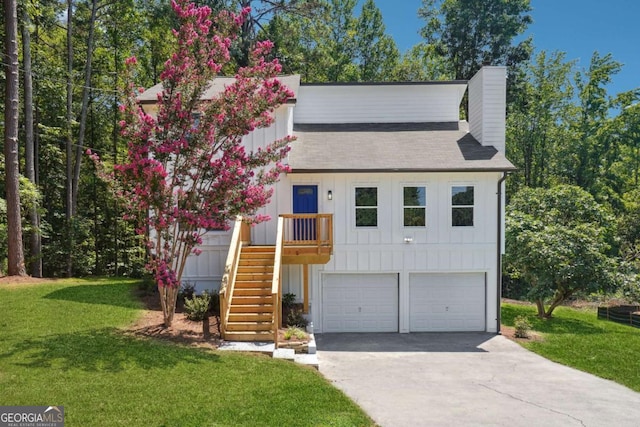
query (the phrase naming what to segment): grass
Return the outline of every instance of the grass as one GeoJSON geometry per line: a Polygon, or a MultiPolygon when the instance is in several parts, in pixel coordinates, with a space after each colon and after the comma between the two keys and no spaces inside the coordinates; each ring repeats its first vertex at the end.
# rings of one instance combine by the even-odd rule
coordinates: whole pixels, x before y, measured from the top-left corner
{"type": "Polygon", "coordinates": [[[640,371],[637,366],[640,355],[640,329],[598,319],[596,309],[575,309],[561,306],[555,310],[551,319],[538,319],[534,306],[502,304],[502,320],[505,325],[514,326],[514,320],[519,315],[526,316],[532,325],[532,330],[542,333],[544,340],[527,342],[521,344],[534,352],[554,361],[620,383],[640,393],[640,371]]]}
{"type": "Polygon", "coordinates": [[[60,280],[45,284],[0,286],[0,405],[64,405],[66,426],[279,426],[283,425],[316,426],[361,426],[374,424],[364,412],[314,370],[261,356],[234,354],[185,347],[174,344],[133,337],[122,332],[122,328],[134,321],[141,315],[140,305],[132,295],[136,281],[118,279],[60,280]]]}

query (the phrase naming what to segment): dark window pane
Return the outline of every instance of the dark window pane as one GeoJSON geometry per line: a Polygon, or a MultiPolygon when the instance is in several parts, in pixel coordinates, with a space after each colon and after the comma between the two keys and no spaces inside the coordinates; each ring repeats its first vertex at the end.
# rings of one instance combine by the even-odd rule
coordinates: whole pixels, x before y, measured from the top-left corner
{"type": "Polygon", "coordinates": [[[426,187],[404,187],[404,206],[426,206],[426,187]]]}
{"type": "Polygon", "coordinates": [[[377,187],[362,187],[355,189],[355,198],[356,206],[373,206],[373,207],[377,206],[377,187]]]}
{"type": "Polygon", "coordinates": [[[462,208],[452,208],[452,226],[473,226],[474,224],[473,211],[473,207],[466,207],[462,208]]]}
{"type": "Polygon", "coordinates": [[[297,194],[302,196],[303,195],[313,195],[314,191],[314,188],[308,187],[300,187],[298,188],[297,189],[297,194]]]}
{"type": "Polygon", "coordinates": [[[426,208],[404,208],[404,227],[423,227],[426,225],[425,214],[426,208]]]}
{"type": "Polygon", "coordinates": [[[377,208],[356,208],[356,227],[377,227],[377,208]]]}
{"type": "Polygon", "coordinates": [[[470,206],[474,205],[474,186],[457,186],[452,188],[452,205],[457,206],[463,205],[466,206],[470,206]]]}

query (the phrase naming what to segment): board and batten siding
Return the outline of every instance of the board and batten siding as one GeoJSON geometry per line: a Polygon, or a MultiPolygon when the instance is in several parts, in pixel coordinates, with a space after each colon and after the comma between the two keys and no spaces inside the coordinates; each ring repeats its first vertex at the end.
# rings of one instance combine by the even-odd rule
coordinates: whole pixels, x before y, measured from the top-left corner
{"type": "Polygon", "coordinates": [[[506,67],[499,66],[493,67],[482,67],[469,82],[469,126],[470,132],[483,146],[494,146],[498,151],[505,152],[506,112],[506,67]]]}
{"type": "MultiPolygon", "coordinates": [[[[189,283],[195,285],[198,292],[219,289],[227,256],[232,230],[227,231],[212,231],[203,236],[202,252],[199,256],[189,255],[182,279],[183,283],[189,283]]],[[[253,151],[265,147],[276,140],[284,138],[292,133],[292,105],[283,105],[274,112],[275,121],[270,127],[257,129],[243,137],[243,144],[247,150],[253,151]]],[[[252,233],[255,244],[274,244],[277,225],[275,221],[270,221],[255,227],[252,233]]],[[[277,218],[279,206],[283,203],[277,198],[288,199],[282,190],[273,193],[272,202],[266,207],[260,209],[258,213],[269,215],[273,218],[277,218]]]]}
{"type": "Polygon", "coordinates": [[[459,122],[459,106],[467,84],[457,83],[447,84],[400,84],[384,86],[378,85],[325,85],[321,86],[309,85],[302,85],[299,90],[298,98],[294,113],[294,121],[301,124],[356,123],[395,123],[418,122],[459,122]]]}
{"type": "Polygon", "coordinates": [[[290,105],[281,105],[274,113],[275,121],[269,127],[256,129],[254,131],[243,137],[243,144],[246,150],[254,151],[260,148],[264,148],[269,144],[277,140],[285,137],[291,133],[289,130],[291,126],[289,125],[291,109],[294,108],[290,105]]]}
{"type": "Polygon", "coordinates": [[[219,290],[230,242],[230,232],[218,231],[213,231],[206,234],[203,239],[203,243],[199,248],[203,252],[197,256],[193,254],[189,255],[187,261],[182,279],[183,284],[191,284],[195,286],[197,292],[219,290]]]}
{"type": "MultiPolygon", "coordinates": [[[[261,213],[270,215],[272,220],[252,227],[253,244],[275,244],[278,213],[292,213],[292,185],[318,185],[319,213],[332,213],[334,217],[334,253],[328,265],[310,265],[310,294],[311,316],[317,332],[322,332],[322,275],[334,273],[364,273],[397,274],[399,282],[399,332],[409,332],[410,324],[409,314],[410,300],[409,285],[411,275],[417,273],[484,273],[487,279],[486,319],[487,331],[496,332],[496,224],[496,183],[502,174],[489,172],[485,173],[413,173],[291,174],[284,176],[277,184],[270,204],[262,209],[261,213]],[[427,190],[427,227],[403,227],[403,186],[425,186],[427,190]],[[474,227],[451,227],[451,187],[457,185],[474,185],[474,227]],[[374,228],[355,228],[355,187],[373,186],[378,188],[378,226],[374,228]],[[329,201],[326,194],[331,189],[334,199],[329,201]],[[411,239],[411,243],[405,243],[405,238],[411,239]]],[[[190,256],[184,280],[196,284],[198,289],[217,289],[224,269],[228,245],[228,233],[214,232],[206,236],[201,256],[190,256]]],[[[302,297],[302,268],[298,265],[285,265],[283,269],[283,293],[295,293],[299,301],[302,297]]]]}
{"type": "MultiPolygon", "coordinates": [[[[409,279],[411,274],[431,272],[470,273],[482,273],[487,275],[486,323],[488,332],[496,332],[496,234],[496,183],[501,174],[489,173],[419,173],[307,174],[291,174],[278,184],[280,190],[290,193],[291,185],[318,184],[319,212],[334,214],[334,253],[328,265],[312,265],[310,277],[310,299],[312,318],[317,332],[322,332],[322,275],[333,273],[397,273],[399,278],[399,332],[409,332],[409,279]],[[425,186],[427,190],[427,227],[403,227],[403,186],[425,186]],[[457,185],[474,185],[474,227],[451,227],[451,187],[457,185]],[[355,228],[355,187],[374,186],[378,188],[378,226],[374,228],[355,228]],[[330,189],[334,199],[329,201],[326,195],[330,189]],[[411,243],[405,243],[405,238],[411,239],[411,243]]],[[[299,266],[289,266],[284,273],[283,291],[301,295],[301,270],[299,266]]]]}

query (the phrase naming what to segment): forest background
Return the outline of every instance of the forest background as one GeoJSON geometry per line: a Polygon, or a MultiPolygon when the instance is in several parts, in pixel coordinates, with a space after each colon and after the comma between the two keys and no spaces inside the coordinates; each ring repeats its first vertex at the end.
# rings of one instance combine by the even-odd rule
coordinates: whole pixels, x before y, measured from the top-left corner
{"type": "MultiPolygon", "coordinates": [[[[535,51],[535,39],[523,36],[533,20],[530,0],[424,0],[417,13],[422,23],[421,41],[402,53],[386,31],[382,15],[374,0],[208,0],[195,3],[208,5],[215,11],[251,7],[251,12],[233,49],[233,64],[222,72],[232,75],[236,67],[246,65],[249,49],[259,40],[270,39],[275,45],[272,55],[280,61],[284,73],[300,73],[303,82],[402,81],[468,79],[484,64],[508,66],[507,155],[519,169],[507,179],[507,199],[519,204],[518,192],[533,189],[553,191],[559,185],[573,185],[585,191],[610,220],[606,221],[606,262],[612,261],[613,280],[606,288],[632,294],[638,287],[637,273],[640,268],[640,120],[639,89],[611,94],[607,87],[623,67],[611,54],[594,52],[589,63],[580,67],[562,51],[535,51]]],[[[97,177],[93,163],[84,158],[88,148],[108,162],[117,163],[126,154],[126,142],[119,136],[119,105],[122,99],[124,59],[135,55],[140,65],[136,81],[141,88],[156,84],[173,44],[171,30],[176,24],[168,0],[22,0],[17,2],[19,90],[18,95],[19,115],[18,140],[20,205],[15,207],[5,193],[6,181],[0,186],[0,275],[7,272],[8,214],[18,207],[22,223],[26,273],[35,276],[142,275],[146,253],[106,184],[97,177]]],[[[506,289],[516,295],[521,274],[519,267],[506,260],[506,289]]],[[[0,154],[0,181],[14,179],[0,154]]],[[[7,78],[11,58],[3,53],[2,80],[7,78]]],[[[6,17],[2,37],[2,52],[8,52],[5,36],[9,23],[6,17]]],[[[7,101],[7,87],[3,84],[1,95],[7,101]]],[[[0,104],[4,116],[9,103],[0,104]]],[[[0,7],[3,15],[8,1],[0,7]]],[[[510,214],[519,210],[512,204],[510,214]]]]}

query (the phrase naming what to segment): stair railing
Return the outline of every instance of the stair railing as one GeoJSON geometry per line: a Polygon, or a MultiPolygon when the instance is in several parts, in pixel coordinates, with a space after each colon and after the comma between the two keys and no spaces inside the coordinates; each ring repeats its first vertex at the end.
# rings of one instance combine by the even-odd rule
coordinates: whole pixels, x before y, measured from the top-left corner
{"type": "Polygon", "coordinates": [[[225,265],[225,272],[222,279],[219,295],[220,299],[220,319],[221,323],[220,332],[224,340],[231,304],[231,300],[235,285],[237,269],[244,240],[246,239],[246,232],[242,232],[247,228],[241,216],[237,216],[233,230],[228,254],[225,265]],[[243,234],[245,234],[244,239],[243,234]]]}
{"type": "Polygon", "coordinates": [[[278,348],[278,331],[282,320],[281,288],[282,266],[282,261],[281,263],[284,238],[284,220],[281,216],[278,220],[274,259],[272,287],[273,320],[273,335],[275,347],[278,348]]]}
{"type": "Polygon", "coordinates": [[[319,253],[323,249],[332,253],[333,249],[333,214],[282,214],[279,216],[285,220],[284,229],[284,244],[287,246],[312,246],[317,247],[319,253]]]}

